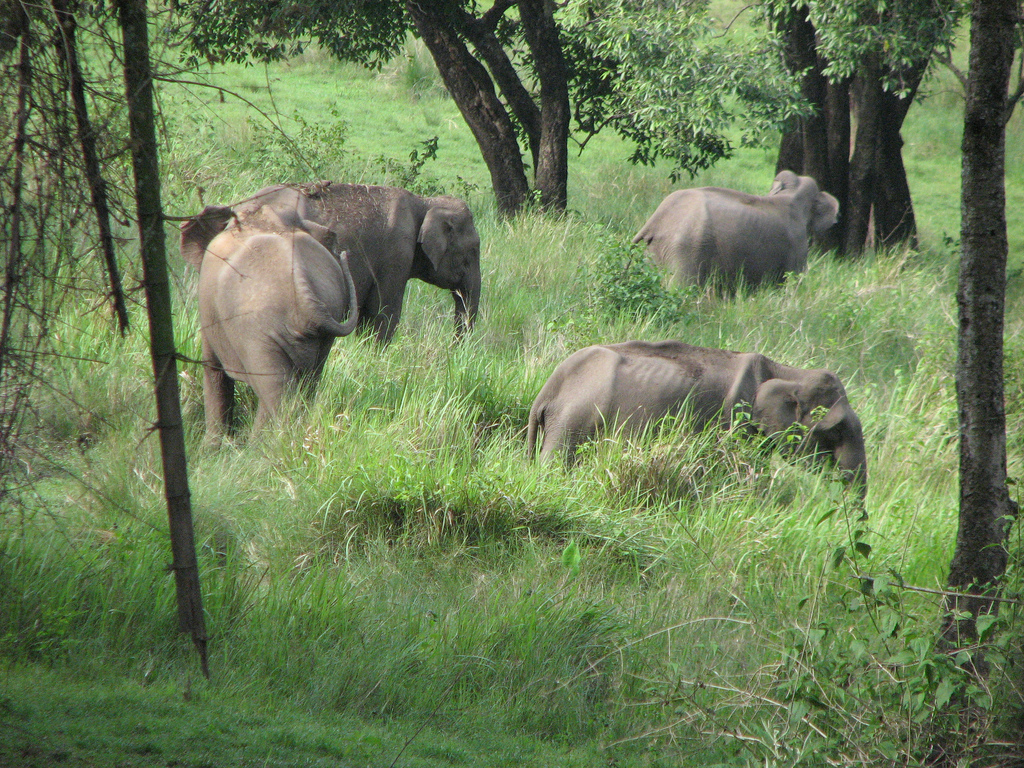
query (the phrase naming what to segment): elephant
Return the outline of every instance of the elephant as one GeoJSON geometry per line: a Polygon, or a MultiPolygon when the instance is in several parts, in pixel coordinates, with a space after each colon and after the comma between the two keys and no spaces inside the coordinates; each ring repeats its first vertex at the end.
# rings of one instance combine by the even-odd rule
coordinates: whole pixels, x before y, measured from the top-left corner
{"type": "Polygon", "coordinates": [[[311,392],[317,383],[334,339],[354,332],[358,320],[357,297],[346,254],[332,255],[336,246],[332,231],[297,217],[285,221],[272,210],[250,210],[243,222],[229,206],[206,206],[202,212],[181,225],[180,247],[183,258],[199,271],[198,295],[204,375],[203,381],[207,442],[218,445],[233,421],[235,381],[250,384],[259,401],[253,429],[259,429],[276,410],[285,391],[301,386],[311,392]]]}
{"type": "Polygon", "coordinates": [[[676,414],[686,415],[691,426],[699,430],[714,422],[725,428],[733,423],[738,405],[749,409],[748,429],[776,439],[796,422],[808,428],[798,449],[833,462],[842,472],[846,480],[860,487],[862,496],[867,489],[867,462],[861,422],[851,407],[840,379],[825,369],[806,370],[782,365],[758,353],[745,353],[695,346],[674,340],[656,342],[634,341],[585,347],[558,364],[531,406],[527,431],[527,456],[534,459],[539,436],[541,459],[562,452],[569,467],[575,464],[577,447],[606,433],[634,435],[665,417],[676,414]]]}
{"type": "Polygon", "coordinates": [[[781,283],[788,272],[803,272],[806,268],[810,233],[821,235],[838,221],[839,204],[835,197],[819,189],[814,179],[785,170],[777,174],[768,196],[757,196],[734,190],[712,187],[677,190],[667,196],[633,239],[633,243],[643,243],[654,261],[670,273],[670,282],[678,284],[694,283],[701,285],[716,278],[725,289],[733,289],[741,280],[750,287],[766,283],[781,283]]]}
{"type": "Polygon", "coordinates": [[[471,212],[463,200],[450,196],[422,197],[400,188],[319,181],[314,183],[265,187],[236,209],[243,223],[254,211],[271,210],[285,222],[313,222],[333,232],[336,252],[347,251],[358,298],[360,332],[372,331],[384,346],[392,339],[400,319],[406,283],[412,277],[451,291],[454,299],[457,338],[471,328],[478,310],[481,289],[480,240],[471,212]]]}

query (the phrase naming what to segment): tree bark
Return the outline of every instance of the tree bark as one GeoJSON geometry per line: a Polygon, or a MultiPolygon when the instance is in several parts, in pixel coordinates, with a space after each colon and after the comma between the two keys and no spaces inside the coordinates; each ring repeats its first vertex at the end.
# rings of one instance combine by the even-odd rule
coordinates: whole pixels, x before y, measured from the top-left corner
{"type": "Polygon", "coordinates": [[[900,99],[892,93],[884,92],[880,94],[877,155],[876,160],[877,179],[873,202],[875,243],[880,246],[887,246],[906,241],[915,250],[918,246],[915,214],[902,156],[903,141],[900,132],[902,117],[906,113],[900,99]]]}
{"type": "Polygon", "coordinates": [[[906,242],[916,249],[918,245],[916,223],[911,195],[902,158],[903,143],[901,129],[928,65],[928,60],[921,60],[903,74],[903,81],[907,91],[902,97],[890,92],[883,92],[880,97],[879,114],[879,155],[876,162],[878,173],[874,209],[876,243],[882,245],[890,245],[900,242],[906,242]]]}
{"type": "Polygon", "coordinates": [[[170,289],[166,259],[149,53],[146,0],[117,0],[116,6],[123,37],[125,78],[131,149],[145,291],[149,316],[150,342],[155,384],[157,421],[155,426],[159,433],[173,560],[171,567],[175,576],[180,631],[189,633],[199,653],[203,674],[208,678],[207,641],[194,539],[184,437],[180,408],[170,289]]]}
{"type": "Polygon", "coordinates": [[[519,212],[528,198],[529,188],[515,131],[510,117],[495,93],[492,81],[485,68],[473,57],[454,31],[448,19],[429,3],[409,0],[406,7],[419,35],[431,53],[448,90],[474,135],[490,173],[499,215],[509,218],[519,212]]]}
{"type": "Polygon", "coordinates": [[[829,63],[817,53],[816,31],[809,17],[809,7],[804,6],[790,12],[777,29],[783,37],[785,63],[790,72],[802,73],[801,94],[814,108],[814,114],[798,120],[794,129],[783,135],[775,172],[786,169],[815,178],[821,188],[835,196],[839,204],[839,222],[826,233],[815,239],[824,250],[837,250],[843,242],[847,223],[849,192],[850,116],[848,79],[831,82],[822,74],[829,63]]]}
{"type": "MultiPolygon", "coordinates": [[[[22,238],[22,221],[24,217],[25,172],[27,164],[24,150],[29,139],[29,118],[31,110],[32,66],[29,14],[19,5],[8,25],[7,33],[18,39],[17,74],[17,103],[13,117],[14,135],[11,158],[13,169],[10,173],[11,201],[0,200],[0,205],[6,206],[10,219],[3,277],[3,316],[0,327],[0,403],[4,407],[0,411],[0,479],[10,476],[9,464],[15,455],[13,448],[19,413],[17,377],[16,346],[12,341],[14,312],[19,301],[23,301],[22,290],[25,267],[22,238]]],[[[0,484],[0,502],[7,494],[7,482],[0,484]]]]}
{"type": "Polygon", "coordinates": [[[83,78],[78,58],[76,36],[76,20],[66,0],[53,0],[52,7],[58,23],[57,50],[63,60],[76,121],[78,139],[82,152],[86,179],[89,186],[93,210],[96,216],[99,238],[110,287],[110,296],[120,332],[123,336],[129,329],[129,319],[112,237],[106,183],[102,176],[96,145],[96,138],[89,119],[83,78]]]}
{"type": "Polygon", "coordinates": [[[838,81],[828,83],[825,100],[827,147],[827,170],[824,179],[818,179],[819,185],[835,197],[839,204],[839,222],[819,239],[822,248],[829,250],[839,250],[844,242],[849,209],[849,178],[851,135],[850,92],[850,81],[848,77],[838,81]]]}
{"type": "Polygon", "coordinates": [[[809,7],[803,6],[789,12],[778,29],[784,40],[783,54],[787,69],[793,73],[801,73],[801,95],[813,108],[812,114],[797,118],[795,127],[783,137],[776,168],[777,173],[783,170],[790,170],[796,173],[811,176],[821,184],[827,170],[827,149],[826,98],[828,83],[823,73],[824,63],[816,54],[815,29],[809,17],[809,7]]]}
{"type": "MultiPolygon", "coordinates": [[[[961,256],[957,296],[960,329],[956,375],[960,439],[960,505],[956,547],[947,583],[955,591],[976,595],[996,588],[1007,564],[1006,538],[1018,510],[1007,489],[1003,361],[1003,344],[1007,254],[1008,249],[1005,208],[1005,132],[1008,86],[1014,51],[1014,34],[1018,11],[1017,0],[974,0],[971,12],[971,38],[962,148],[962,193],[961,256]]],[[[954,646],[964,647],[977,637],[976,619],[980,612],[996,612],[999,603],[975,597],[948,599],[943,634],[954,646]]]]}
{"type": "MultiPolygon", "coordinates": [[[[478,19],[466,13],[463,22],[466,35],[485,63],[495,83],[525,134],[530,147],[534,168],[538,166],[541,138],[541,113],[529,92],[522,83],[518,73],[495,34],[495,26],[498,16],[478,19]]],[[[503,10],[511,3],[507,2],[500,7],[496,3],[484,16],[503,10]]]]}
{"type": "Polygon", "coordinates": [[[849,195],[846,218],[846,229],[842,249],[844,256],[858,256],[864,249],[870,229],[871,211],[877,179],[876,163],[878,155],[880,105],[882,90],[880,69],[877,57],[869,55],[858,73],[854,86],[857,120],[857,128],[854,148],[850,162],[849,179],[849,195]]]}
{"type": "Polygon", "coordinates": [[[525,38],[530,49],[540,86],[540,142],[535,164],[535,188],[539,193],[542,210],[564,211],[567,205],[568,147],[570,113],[567,66],[563,55],[557,23],[554,18],[554,0],[520,0],[519,7],[525,38]]]}

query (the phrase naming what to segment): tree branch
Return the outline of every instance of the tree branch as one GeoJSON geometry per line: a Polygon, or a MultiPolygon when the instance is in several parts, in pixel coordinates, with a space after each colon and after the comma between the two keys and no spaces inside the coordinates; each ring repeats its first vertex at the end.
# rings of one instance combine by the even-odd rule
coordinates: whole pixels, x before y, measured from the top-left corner
{"type": "Polygon", "coordinates": [[[954,64],[948,51],[944,52],[935,51],[934,55],[935,59],[946,67],[956,78],[966,93],[967,83],[967,75],[954,64]]]}

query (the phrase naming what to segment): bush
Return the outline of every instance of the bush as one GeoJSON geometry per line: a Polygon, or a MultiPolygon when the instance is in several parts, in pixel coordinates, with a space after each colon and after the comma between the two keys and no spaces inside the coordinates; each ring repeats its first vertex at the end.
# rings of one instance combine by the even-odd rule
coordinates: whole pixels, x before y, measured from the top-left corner
{"type": "Polygon", "coordinates": [[[682,321],[692,314],[690,305],[698,289],[690,288],[684,290],[665,288],[663,276],[649,260],[642,245],[627,243],[608,235],[598,239],[598,251],[602,254],[595,266],[593,305],[596,311],[611,319],[622,318],[635,321],[649,320],[658,325],[666,326],[682,321]]]}

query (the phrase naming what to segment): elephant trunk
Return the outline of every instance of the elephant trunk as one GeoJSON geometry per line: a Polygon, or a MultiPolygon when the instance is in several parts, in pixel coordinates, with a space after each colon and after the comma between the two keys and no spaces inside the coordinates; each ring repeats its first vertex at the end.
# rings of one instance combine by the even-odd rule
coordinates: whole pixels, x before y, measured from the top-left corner
{"type": "Polygon", "coordinates": [[[460,338],[473,327],[478,309],[481,290],[481,277],[479,268],[466,275],[461,286],[452,290],[455,308],[456,337],[460,338]]]}

